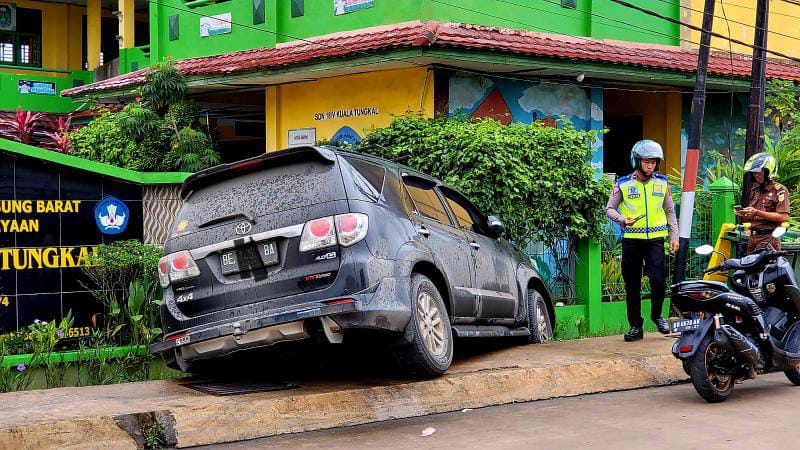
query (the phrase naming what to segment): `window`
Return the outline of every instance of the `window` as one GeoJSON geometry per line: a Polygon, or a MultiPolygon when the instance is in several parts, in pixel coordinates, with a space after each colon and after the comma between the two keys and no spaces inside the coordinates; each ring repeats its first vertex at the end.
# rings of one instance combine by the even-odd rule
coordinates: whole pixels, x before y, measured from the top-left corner
{"type": "Polygon", "coordinates": [[[14,64],[14,47],[13,38],[11,33],[4,33],[0,32],[0,52],[0,62],[7,64],[14,64]]]}
{"type": "Polygon", "coordinates": [[[474,231],[474,222],[468,211],[462,206],[446,196],[446,201],[453,212],[456,218],[457,224],[462,229],[470,231],[474,231]]]}
{"type": "Polygon", "coordinates": [[[417,211],[424,216],[446,224],[450,223],[449,217],[446,212],[444,206],[434,190],[434,184],[426,180],[414,177],[404,177],[403,180],[416,206],[417,211]]]}
{"type": "Polygon", "coordinates": [[[41,67],[41,32],[42,22],[40,10],[23,8],[16,8],[16,31],[0,31],[0,63],[4,64],[41,67]]]}
{"type": "Polygon", "coordinates": [[[382,192],[385,174],[385,168],[358,158],[348,157],[344,158],[373,186],[378,193],[382,192]]]}
{"type": "Polygon", "coordinates": [[[464,197],[460,194],[445,187],[440,188],[440,189],[456,219],[459,228],[481,234],[489,235],[486,220],[481,212],[464,197]]]}

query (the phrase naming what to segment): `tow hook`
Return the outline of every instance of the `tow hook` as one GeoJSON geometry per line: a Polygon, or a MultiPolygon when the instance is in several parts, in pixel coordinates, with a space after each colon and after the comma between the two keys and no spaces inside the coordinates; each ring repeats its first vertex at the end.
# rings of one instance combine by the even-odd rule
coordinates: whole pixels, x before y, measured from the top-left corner
{"type": "Polygon", "coordinates": [[[247,330],[243,330],[240,322],[235,322],[232,324],[233,328],[233,336],[236,341],[240,341],[244,336],[247,332],[247,330]]]}

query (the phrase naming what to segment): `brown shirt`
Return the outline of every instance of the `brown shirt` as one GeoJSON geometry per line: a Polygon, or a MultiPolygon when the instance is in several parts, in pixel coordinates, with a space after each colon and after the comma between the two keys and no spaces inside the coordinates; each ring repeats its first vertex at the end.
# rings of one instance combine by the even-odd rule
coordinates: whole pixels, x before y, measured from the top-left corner
{"type": "MultiPolygon", "coordinates": [[[[770,181],[763,185],[757,184],[751,189],[748,206],[767,212],[790,213],[789,194],[785,186],[774,181],[770,181]]],[[[754,217],[751,221],[752,228],[758,230],[766,230],[773,229],[781,224],[768,220],[762,217],[754,217]]]]}

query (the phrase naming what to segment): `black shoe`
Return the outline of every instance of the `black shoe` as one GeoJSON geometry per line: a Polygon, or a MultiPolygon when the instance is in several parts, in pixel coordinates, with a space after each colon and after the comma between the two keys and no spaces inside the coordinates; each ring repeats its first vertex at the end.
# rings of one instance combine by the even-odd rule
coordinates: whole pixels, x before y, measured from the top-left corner
{"type": "Polygon", "coordinates": [[[658,331],[662,334],[668,334],[670,331],[669,323],[662,317],[660,317],[654,320],[655,325],[656,324],[658,331]]]}
{"type": "Polygon", "coordinates": [[[643,339],[643,329],[638,327],[632,327],[628,332],[624,334],[624,342],[631,342],[643,339]]]}

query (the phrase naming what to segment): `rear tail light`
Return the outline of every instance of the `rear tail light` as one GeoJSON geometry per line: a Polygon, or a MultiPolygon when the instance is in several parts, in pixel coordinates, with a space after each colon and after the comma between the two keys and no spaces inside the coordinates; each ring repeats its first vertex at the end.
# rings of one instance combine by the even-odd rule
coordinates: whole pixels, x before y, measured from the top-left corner
{"type": "Polygon", "coordinates": [[[368,216],[364,214],[354,213],[335,215],[312,220],[306,223],[304,227],[300,243],[300,252],[306,252],[316,250],[333,246],[339,244],[345,247],[350,246],[360,241],[366,236],[368,228],[368,216]]]}
{"type": "Polygon", "coordinates": [[[339,244],[345,247],[350,246],[360,241],[366,236],[368,228],[368,216],[364,214],[354,213],[335,216],[336,227],[338,235],[339,244]]]}
{"type": "Polygon", "coordinates": [[[165,288],[174,282],[177,282],[196,277],[200,275],[200,271],[194,260],[189,252],[185,250],[165,256],[161,258],[158,265],[159,279],[161,286],[165,288]]]}
{"type": "Polygon", "coordinates": [[[300,252],[307,252],[332,246],[336,244],[336,238],[333,221],[333,217],[329,216],[307,222],[304,227],[299,248],[300,252]]]}
{"type": "Polygon", "coordinates": [[[693,345],[684,345],[679,347],[679,352],[684,353],[692,351],[693,347],[693,345]]]}

